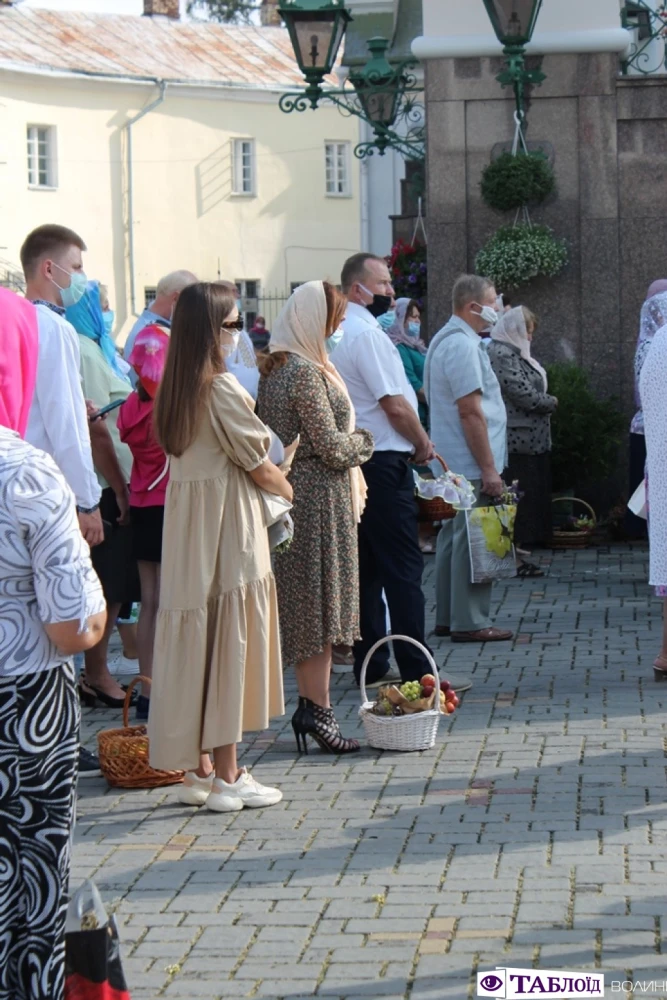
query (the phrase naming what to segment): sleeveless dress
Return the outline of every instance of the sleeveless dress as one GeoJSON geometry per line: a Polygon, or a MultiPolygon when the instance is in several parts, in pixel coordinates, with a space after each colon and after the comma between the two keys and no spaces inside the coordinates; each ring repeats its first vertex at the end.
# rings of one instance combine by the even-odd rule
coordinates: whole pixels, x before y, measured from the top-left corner
{"type": "Polygon", "coordinates": [[[154,651],[154,672],[148,728],[151,765],[163,769],[192,769],[198,766],[200,751],[241,741],[244,731],[265,730],[270,718],[284,713],[276,586],[272,571],[267,531],[260,492],[248,474],[266,460],[270,439],[265,427],[253,412],[253,400],[233,375],[226,373],[214,379],[209,404],[202,416],[195,439],[181,457],[170,457],[170,478],[165,505],[160,602],[154,651]]]}

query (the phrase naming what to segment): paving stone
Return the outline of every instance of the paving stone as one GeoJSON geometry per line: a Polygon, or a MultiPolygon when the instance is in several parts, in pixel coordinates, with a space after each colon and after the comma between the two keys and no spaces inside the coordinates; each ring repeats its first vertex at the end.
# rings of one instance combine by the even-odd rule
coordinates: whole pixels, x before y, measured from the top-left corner
{"type": "MultiPolygon", "coordinates": [[[[494,620],[520,634],[515,644],[457,646],[444,639],[430,640],[443,673],[471,675],[474,684],[455,715],[442,721],[435,750],[409,756],[364,749],[352,758],[296,755],[289,723],[296,696],[293,672],[285,671],[287,716],[273,721],[267,734],[248,734],[239,754],[262,781],[279,783],[286,795],[278,808],[219,816],[177,805],[174,788],[124,792],[96,781],[80,784],[71,886],[92,875],[117,913],[126,974],[134,1000],[222,1000],[245,997],[406,1000],[464,1000],[474,994],[474,971],[499,965],[587,970],[600,967],[622,981],[630,969],[650,970],[635,979],[659,980],[656,935],[667,926],[667,784],[663,761],[667,691],[652,685],[649,666],[661,636],[661,605],[647,588],[647,552],[638,545],[539,555],[548,573],[541,581],[508,580],[494,589],[494,620]]],[[[358,692],[346,674],[333,676],[332,699],[345,735],[363,735],[357,714],[358,692]]],[[[94,747],[97,731],[117,725],[117,712],[83,709],[83,741],[94,747]]],[[[434,625],[434,559],[429,558],[424,577],[429,631],[434,625]]]]}

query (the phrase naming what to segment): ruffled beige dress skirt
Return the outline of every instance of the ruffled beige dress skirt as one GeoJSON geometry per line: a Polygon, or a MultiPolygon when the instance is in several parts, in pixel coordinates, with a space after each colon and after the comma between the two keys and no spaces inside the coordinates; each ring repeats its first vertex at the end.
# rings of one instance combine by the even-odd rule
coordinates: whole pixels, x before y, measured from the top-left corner
{"type": "Polygon", "coordinates": [[[192,446],[179,458],[172,458],[165,510],[160,599],[154,651],[154,672],[148,729],[151,765],[161,769],[195,769],[201,752],[241,741],[244,732],[265,730],[271,718],[284,713],[277,599],[261,495],[248,474],[266,458],[269,442],[265,428],[252,411],[253,402],[234,377],[226,373],[215,380],[211,400],[192,446]]]}

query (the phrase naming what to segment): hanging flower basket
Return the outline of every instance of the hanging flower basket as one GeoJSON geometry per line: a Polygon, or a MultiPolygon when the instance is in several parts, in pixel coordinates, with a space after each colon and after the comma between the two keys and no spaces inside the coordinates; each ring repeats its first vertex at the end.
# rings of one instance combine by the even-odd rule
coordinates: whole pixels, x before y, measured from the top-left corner
{"type": "Polygon", "coordinates": [[[397,298],[404,297],[416,300],[422,309],[427,293],[427,256],[426,245],[422,242],[416,240],[410,243],[399,239],[392,248],[391,254],[386,258],[392,277],[392,281],[397,298]]]}
{"type": "Polygon", "coordinates": [[[546,156],[541,152],[521,152],[515,155],[507,151],[490,163],[483,172],[480,186],[483,200],[491,208],[500,212],[514,211],[526,206],[535,206],[541,204],[555,192],[556,184],[554,172],[546,156]]]}
{"type": "Polygon", "coordinates": [[[509,292],[538,277],[554,277],[562,271],[569,259],[565,241],[557,239],[548,226],[521,224],[514,226],[505,226],[498,229],[476,256],[476,271],[493,281],[497,288],[509,292]]]}

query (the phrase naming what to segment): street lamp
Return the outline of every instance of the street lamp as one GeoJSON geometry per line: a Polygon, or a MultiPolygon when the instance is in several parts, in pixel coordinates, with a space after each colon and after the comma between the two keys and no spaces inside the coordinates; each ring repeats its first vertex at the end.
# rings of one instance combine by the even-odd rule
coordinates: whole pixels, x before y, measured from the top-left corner
{"type": "Polygon", "coordinates": [[[370,56],[364,67],[350,71],[348,78],[349,85],[337,90],[323,87],[324,78],[332,72],[347,24],[352,18],[341,0],[283,0],[279,12],[286,24],[297,62],[307,84],[303,91],[283,94],[278,104],[284,113],[317,108],[321,99],[334,103],[344,115],[353,115],[365,121],[372,128],[373,140],[355,146],[355,156],[363,158],[377,152],[382,155],[391,147],[410,159],[424,159],[423,109],[415,97],[424,90],[414,74],[415,61],[409,60],[392,65],[387,58],[389,40],[376,36],[368,41],[370,56]]]}
{"type": "Polygon", "coordinates": [[[488,15],[495,33],[503,47],[503,51],[506,61],[506,68],[496,77],[503,87],[512,86],[515,94],[517,113],[521,124],[525,119],[524,103],[524,87],[529,84],[539,86],[547,76],[540,70],[525,70],[525,47],[530,42],[542,4],[542,0],[483,0],[488,15]]]}
{"type": "Polygon", "coordinates": [[[279,10],[287,28],[298,65],[307,82],[305,94],[314,109],[322,93],[322,81],[332,71],[348,22],[353,19],[341,0],[283,0],[279,10]]]}

